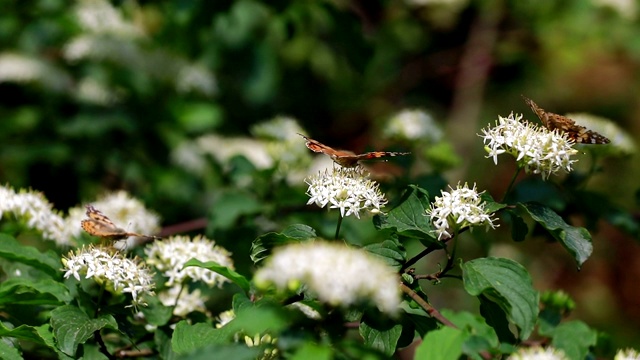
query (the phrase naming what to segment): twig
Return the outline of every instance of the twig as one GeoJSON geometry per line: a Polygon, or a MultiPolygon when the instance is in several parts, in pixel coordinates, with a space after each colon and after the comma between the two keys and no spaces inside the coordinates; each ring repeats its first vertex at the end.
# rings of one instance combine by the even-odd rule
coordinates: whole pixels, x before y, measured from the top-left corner
{"type": "Polygon", "coordinates": [[[418,294],[403,283],[401,283],[400,286],[401,290],[405,293],[415,301],[432,317],[439,321],[443,324],[450,327],[458,329],[456,325],[455,325],[449,320],[442,315],[438,310],[434,308],[429,304],[418,294]]]}

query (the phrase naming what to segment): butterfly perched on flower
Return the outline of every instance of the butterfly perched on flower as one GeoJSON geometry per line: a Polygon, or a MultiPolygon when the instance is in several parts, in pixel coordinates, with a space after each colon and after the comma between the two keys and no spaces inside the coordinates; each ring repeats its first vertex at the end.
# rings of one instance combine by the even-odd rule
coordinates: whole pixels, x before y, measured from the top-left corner
{"type": "Polygon", "coordinates": [[[569,140],[571,140],[576,143],[587,144],[607,144],[611,141],[604,136],[575,123],[575,121],[564,116],[553,113],[547,112],[530,99],[522,95],[525,102],[539,118],[547,129],[552,131],[556,129],[567,134],[569,140]]]}
{"type": "Polygon", "coordinates": [[[103,238],[109,240],[121,240],[132,236],[157,239],[161,238],[154,236],[146,235],[130,232],[118,227],[105,215],[91,205],[86,205],[86,214],[89,218],[81,221],[81,225],[84,230],[91,235],[103,238]]]}
{"type": "Polygon", "coordinates": [[[298,134],[306,140],[306,147],[315,152],[322,153],[329,156],[336,163],[344,167],[353,167],[357,166],[358,162],[362,160],[368,160],[405,155],[411,154],[408,152],[385,152],[383,151],[369,152],[361,154],[355,154],[349,151],[339,150],[334,149],[315,140],[301,134],[298,134]]]}

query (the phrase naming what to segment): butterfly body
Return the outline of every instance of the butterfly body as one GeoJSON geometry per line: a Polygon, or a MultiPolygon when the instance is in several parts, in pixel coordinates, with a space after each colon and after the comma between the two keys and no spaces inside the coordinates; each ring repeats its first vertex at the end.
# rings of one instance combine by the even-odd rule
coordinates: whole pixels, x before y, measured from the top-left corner
{"type": "Polygon", "coordinates": [[[547,112],[530,99],[524,96],[522,96],[525,102],[539,118],[547,129],[552,131],[556,129],[561,132],[566,133],[569,139],[576,143],[589,144],[607,144],[611,141],[603,136],[580,125],[576,124],[574,120],[558,114],[547,112]]]}
{"type": "Polygon", "coordinates": [[[306,145],[310,150],[327,155],[336,163],[344,167],[353,167],[357,166],[359,161],[364,160],[368,160],[405,155],[411,154],[407,152],[387,152],[381,151],[369,152],[361,154],[354,154],[353,152],[341,150],[337,150],[323,144],[318,141],[305,136],[301,134],[298,134],[306,140],[306,145]]]}
{"type": "Polygon", "coordinates": [[[117,226],[105,215],[100,211],[96,209],[91,205],[86,205],[86,214],[89,218],[81,221],[81,225],[84,230],[91,235],[100,237],[107,240],[122,240],[132,236],[139,237],[159,239],[159,237],[140,234],[127,231],[117,226]]]}

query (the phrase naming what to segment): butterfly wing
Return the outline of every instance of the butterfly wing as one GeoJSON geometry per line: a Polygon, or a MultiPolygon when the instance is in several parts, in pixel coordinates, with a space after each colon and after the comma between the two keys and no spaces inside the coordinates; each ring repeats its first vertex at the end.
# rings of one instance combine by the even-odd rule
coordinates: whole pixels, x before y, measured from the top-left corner
{"type": "Polygon", "coordinates": [[[358,156],[350,152],[341,150],[337,150],[323,144],[318,141],[305,136],[301,134],[298,135],[302,136],[306,140],[305,144],[310,150],[328,155],[330,157],[338,164],[344,167],[352,167],[356,166],[359,159],[358,156]]]}
{"type": "Polygon", "coordinates": [[[408,152],[391,152],[377,151],[375,152],[368,152],[363,154],[357,155],[355,155],[356,161],[363,160],[369,160],[382,158],[386,157],[390,157],[401,156],[411,154],[408,152]]]}
{"type": "Polygon", "coordinates": [[[596,132],[587,129],[583,126],[576,124],[575,121],[569,118],[558,114],[547,112],[530,99],[522,95],[525,102],[539,118],[545,126],[548,129],[552,131],[557,129],[559,131],[567,134],[568,139],[576,143],[589,144],[606,144],[610,142],[610,140],[596,132]]]}
{"type": "Polygon", "coordinates": [[[94,236],[112,240],[121,240],[132,236],[158,239],[160,237],[144,235],[127,231],[118,227],[105,215],[100,211],[96,209],[91,205],[86,206],[87,211],[86,214],[89,218],[89,219],[82,220],[81,225],[86,232],[94,236]]]}

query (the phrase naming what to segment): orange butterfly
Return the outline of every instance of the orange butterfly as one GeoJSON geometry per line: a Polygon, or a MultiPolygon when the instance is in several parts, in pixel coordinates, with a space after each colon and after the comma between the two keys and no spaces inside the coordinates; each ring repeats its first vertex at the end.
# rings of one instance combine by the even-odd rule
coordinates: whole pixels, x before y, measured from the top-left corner
{"type": "Polygon", "coordinates": [[[336,163],[344,167],[355,167],[360,160],[367,160],[376,159],[380,158],[407,155],[411,153],[407,152],[382,152],[384,151],[369,152],[362,154],[354,154],[353,152],[340,150],[336,150],[315,140],[301,134],[297,134],[305,138],[307,148],[315,152],[319,152],[329,156],[336,163]]]}
{"type": "Polygon", "coordinates": [[[91,205],[86,205],[86,215],[90,218],[88,219],[82,220],[81,225],[84,230],[91,235],[100,237],[109,240],[119,240],[127,238],[131,236],[142,237],[147,238],[160,239],[160,237],[146,235],[130,232],[118,227],[105,215],[91,205]]]}
{"type": "Polygon", "coordinates": [[[531,100],[521,94],[525,102],[540,119],[546,128],[552,131],[556,129],[567,134],[569,139],[576,143],[591,144],[607,144],[611,141],[602,135],[599,134],[575,123],[575,121],[569,118],[553,113],[547,112],[531,100]]]}

